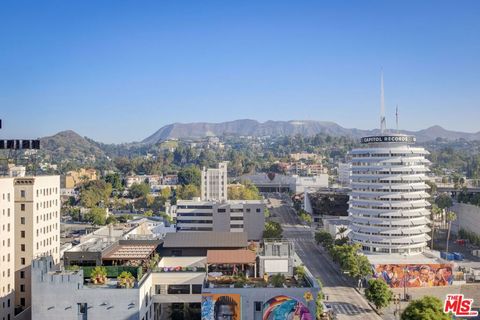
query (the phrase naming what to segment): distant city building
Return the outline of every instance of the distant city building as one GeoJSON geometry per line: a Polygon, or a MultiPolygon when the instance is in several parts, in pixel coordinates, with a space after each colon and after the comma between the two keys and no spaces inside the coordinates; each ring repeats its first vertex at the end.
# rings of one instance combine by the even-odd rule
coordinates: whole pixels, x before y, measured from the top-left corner
{"type": "Polygon", "coordinates": [[[62,182],[62,187],[68,189],[72,189],[77,187],[86,182],[98,179],[97,174],[95,169],[86,169],[82,168],[76,171],[70,171],[63,177],[62,182]]]}
{"type": "Polygon", "coordinates": [[[207,169],[204,167],[201,174],[201,200],[206,201],[227,201],[227,162],[220,162],[217,170],[211,168],[207,169]]]}
{"type": "Polygon", "coordinates": [[[364,251],[373,253],[402,254],[416,254],[427,250],[427,243],[430,238],[426,233],[430,231],[428,227],[430,212],[427,208],[430,204],[427,200],[429,194],[425,191],[430,187],[426,184],[429,161],[425,157],[428,153],[424,148],[412,146],[415,141],[415,137],[399,134],[383,134],[379,136],[366,137],[361,140],[365,147],[352,150],[350,154],[352,163],[351,187],[349,212],[351,223],[351,232],[349,236],[353,242],[361,244],[364,251]]]}
{"type": "Polygon", "coordinates": [[[322,161],[322,156],[318,154],[314,153],[310,153],[302,152],[300,153],[292,153],[290,154],[290,158],[295,161],[306,160],[322,161]]]}
{"type": "Polygon", "coordinates": [[[307,177],[302,177],[294,176],[294,183],[291,188],[293,192],[298,193],[302,193],[308,190],[312,191],[317,190],[323,188],[327,188],[329,185],[329,174],[318,174],[318,175],[307,177]]]}
{"type": "Polygon", "coordinates": [[[350,186],[351,180],[351,170],[352,166],[351,163],[339,163],[337,168],[338,180],[339,183],[344,186],[350,186]]]}
{"type": "Polygon", "coordinates": [[[226,202],[190,200],[178,200],[176,210],[176,224],[179,232],[198,231],[237,232],[246,232],[249,240],[261,240],[263,233],[265,222],[265,203],[261,200],[230,200],[226,202]]]}
{"type": "Polygon", "coordinates": [[[0,319],[14,319],[15,295],[15,263],[16,259],[15,252],[15,225],[14,202],[14,178],[0,178],[0,251],[0,319]]]}
{"type": "Polygon", "coordinates": [[[35,177],[14,178],[15,223],[15,235],[14,239],[15,247],[15,255],[13,258],[15,262],[15,305],[25,308],[30,306],[31,302],[30,266],[32,260],[38,257],[48,255],[53,256],[53,263],[58,263],[60,259],[60,176],[38,176],[35,177]]]}
{"type": "Polygon", "coordinates": [[[26,173],[26,169],[25,166],[21,166],[9,165],[8,168],[8,173],[9,177],[24,177],[26,173]]]}

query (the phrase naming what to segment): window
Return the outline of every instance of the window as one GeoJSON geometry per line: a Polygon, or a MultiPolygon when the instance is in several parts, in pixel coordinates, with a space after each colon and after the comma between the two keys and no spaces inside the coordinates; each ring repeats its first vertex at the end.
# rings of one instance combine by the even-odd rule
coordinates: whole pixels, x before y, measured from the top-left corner
{"type": "Polygon", "coordinates": [[[20,192],[20,196],[23,198],[27,197],[26,196],[26,191],[25,190],[21,190],[20,192]]]}
{"type": "Polygon", "coordinates": [[[202,290],[202,285],[200,284],[193,284],[192,287],[192,294],[201,294],[202,290]]]}
{"type": "Polygon", "coordinates": [[[26,285],[22,284],[20,286],[20,292],[25,292],[25,286],[26,285]]]}
{"type": "Polygon", "coordinates": [[[20,305],[24,306],[25,308],[26,303],[25,302],[25,298],[20,298],[20,305]]]}
{"type": "Polygon", "coordinates": [[[168,294],[190,294],[190,285],[169,285],[167,290],[168,294]]]}
{"type": "Polygon", "coordinates": [[[20,210],[23,211],[25,211],[25,204],[21,204],[20,206],[20,210]]]}
{"type": "Polygon", "coordinates": [[[25,271],[20,271],[20,278],[23,279],[25,278],[25,271]]]}
{"type": "Polygon", "coordinates": [[[25,231],[20,231],[21,235],[20,234],[21,238],[25,238],[25,231]]]}
{"type": "Polygon", "coordinates": [[[21,244],[20,247],[21,247],[21,251],[24,252],[25,250],[25,244],[21,244]]]}
{"type": "Polygon", "coordinates": [[[260,301],[256,301],[254,302],[255,312],[261,312],[262,310],[262,302],[260,301]]]}
{"type": "Polygon", "coordinates": [[[25,223],[25,217],[21,217],[20,219],[20,223],[24,225],[25,223]]]}
{"type": "Polygon", "coordinates": [[[20,260],[21,260],[21,265],[25,265],[25,258],[22,257],[20,260]]]}
{"type": "Polygon", "coordinates": [[[258,208],[256,210],[257,213],[261,212],[261,210],[262,209],[258,208]]]}

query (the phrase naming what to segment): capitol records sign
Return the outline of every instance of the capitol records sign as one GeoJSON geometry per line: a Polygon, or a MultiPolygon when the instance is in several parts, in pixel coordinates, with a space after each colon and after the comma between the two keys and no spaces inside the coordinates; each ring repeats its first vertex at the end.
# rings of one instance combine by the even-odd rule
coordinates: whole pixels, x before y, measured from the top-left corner
{"type": "Polygon", "coordinates": [[[413,136],[399,135],[385,136],[387,135],[383,136],[373,136],[365,137],[361,138],[360,142],[364,144],[375,143],[415,143],[417,138],[413,136]]]}

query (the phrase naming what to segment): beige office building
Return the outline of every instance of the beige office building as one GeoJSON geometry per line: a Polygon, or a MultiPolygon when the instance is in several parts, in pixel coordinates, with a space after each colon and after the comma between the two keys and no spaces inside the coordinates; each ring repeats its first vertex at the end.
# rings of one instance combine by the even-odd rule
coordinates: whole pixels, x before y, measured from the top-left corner
{"type": "Polygon", "coordinates": [[[227,201],[227,162],[221,162],[217,169],[208,168],[210,169],[203,168],[201,178],[201,200],[206,201],[227,201]]]}
{"type": "Polygon", "coordinates": [[[15,206],[14,213],[15,255],[14,259],[15,269],[15,305],[24,307],[25,308],[31,306],[31,284],[30,271],[32,259],[42,256],[51,255],[55,263],[59,263],[60,239],[60,176],[39,176],[37,177],[29,177],[15,178],[13,183],[14,187],[14,198],[15,206]]]}
{"type": "Polygon", "coordinates": [[[15,269],[14,260],[14,195],[13,178],[0,178],[0,320],[8,320],[13,319],[15,302],[14,295],[14,271],[15,269]]]}

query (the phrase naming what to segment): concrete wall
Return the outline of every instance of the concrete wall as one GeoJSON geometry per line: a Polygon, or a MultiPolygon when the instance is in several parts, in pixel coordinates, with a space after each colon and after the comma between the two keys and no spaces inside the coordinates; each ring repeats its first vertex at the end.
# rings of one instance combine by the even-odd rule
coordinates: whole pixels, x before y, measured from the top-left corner
{"type": "Polygon", "coordinates": [[[452,232],[457,233],[460,228],[476,233],[478,235],[480,235],[480,207],[475,205],[460,203],[455,203],[451,209],[453,211],[457,214],[457,220],[452,223],[452,232]]]}

